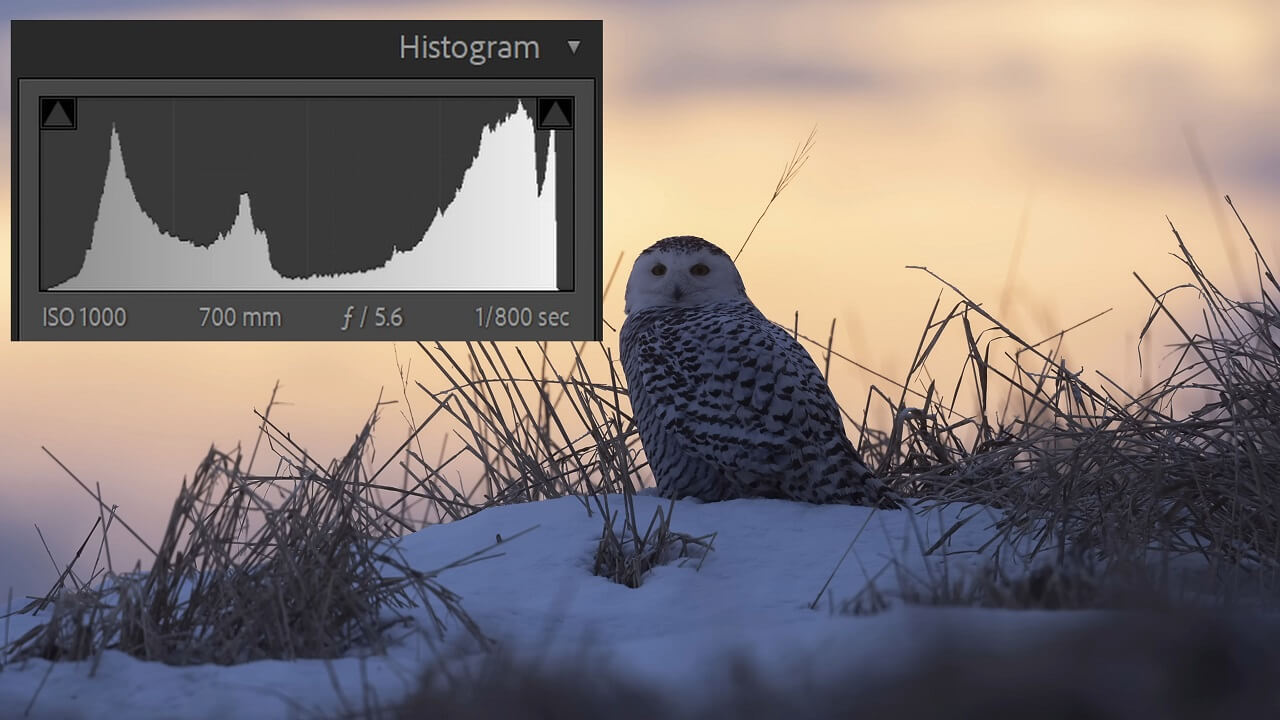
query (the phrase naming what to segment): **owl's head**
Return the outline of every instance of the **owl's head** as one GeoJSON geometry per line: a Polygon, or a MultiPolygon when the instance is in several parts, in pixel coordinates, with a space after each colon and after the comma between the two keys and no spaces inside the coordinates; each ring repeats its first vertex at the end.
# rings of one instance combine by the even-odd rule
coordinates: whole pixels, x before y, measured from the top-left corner
{"type": "Polygon", "coordinates": [[[694,236],[676,236],[662,239],[643,251],[636,260],[627,284],[624,311],[628,313],[656,307],[688,307],[726,301],[747,299],[742,279],[729,255],[716,245],[694,236]]]}

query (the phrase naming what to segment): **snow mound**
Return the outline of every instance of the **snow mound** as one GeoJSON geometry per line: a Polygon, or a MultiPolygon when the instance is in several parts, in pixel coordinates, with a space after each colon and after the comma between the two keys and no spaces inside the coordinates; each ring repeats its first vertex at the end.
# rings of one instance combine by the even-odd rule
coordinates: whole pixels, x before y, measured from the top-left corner
{"type": "MultiPolygon", "coordinates": [[[[672,529],[694,535],[717,533],[713,550],[704,558],[678,560],[652,570],[640,588],[630,589],[591,574],[592,556],[603,522],[574,497],[494,508],[464,520],[428,528],[399,540],[400,549],[415,568],[433,570],[504,538],[535,528],[495,550],[496,557],[447,571],[439,577],[492,640],[513,657],[535,658],[543,662],[601,654],[611,667],[633,679],[662,686],[669,697],[696,702],[719,689],[722,676],[707,669],[723,667],[730,655],[754,662],[760,672],[776,678],[800,674],[806,682],[851,675],[850,668],[872,668],[879,674],[912,662],[938,630],[963,643],[969,638],[1002,644],[1032,641],[1036,628],[1077,624],[1092,613],[1011,612],[998,610],[893,608],[875,615],[854,616],[833,611],[875,579],[876,588],[891,594],[897,572],[892,563],[922,578],[944,570],[956,576],[988,562],[978,550],[992,535],[997,512],[983,507],[925,507],[910,511],[880,511],[862,507],[819,506],[768,499],[675,503],[672,529]],[[927,558],[923,552],[967,517],[927,558]]],[[[29,717],[119,718],[269,718],[361,707],[368,698],[391,703],[414,689],[424,668],[436,661],[474,663],[480,651],[459,627],[450,626],[442,643],[427,633],[407,631],[388,655],[332,661],[263,661],[234,666],[170,667],[107,651],[95,671],[90,663],[15,662],[0,671],[0,709],[24,709],[44,682],[29,717]]],[[[666,499],[639,495],[634,501],[642,527],[666,499]]],[[[40,620],[24,616],[11,618],[10,637],[15,637],[40,620]]],[[[424,611],[416,613],[422,627],[430,627],[424,611]]]]}

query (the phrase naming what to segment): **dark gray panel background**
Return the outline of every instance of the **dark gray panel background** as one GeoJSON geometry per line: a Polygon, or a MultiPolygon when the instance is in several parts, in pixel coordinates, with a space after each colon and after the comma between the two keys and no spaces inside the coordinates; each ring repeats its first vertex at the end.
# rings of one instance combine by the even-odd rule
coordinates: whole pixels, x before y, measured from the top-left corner
{"type": "Polygon", "coordinates": [[[15,336],[24,340],[216,340],[317,340],[518,339],[583,340],[601,337],[599,239],[596,235],[599,182],[596,154],[599,126],[596,83],[591,79],[463,80],[365,80],[21,80],[16,84],[15,183],[15,243],[20,243],[15,292],[15,336]],[[572,291],[485,293],[439,292],[409,293],[120,293],[39,293],[38,198],[33,189],[38,187],[39,96],[85,97],[94,95],[113,96],[471,96],[567,96],[575,98],[572,152],[557,153],[557,174],[574,177],[572,198],[573,236],[572,291]],[[125,307],[129,322],[124,328],[51,328],[40,325],[48,306],[79,308],[125,307]],[[279,312],[283,320],[281,328],[200,327],[201,307],[233,307],[239,311],[279,312]],[[478,327],[476,307],[528,308],[536,323],[527,327],[478,327]],[[351,306],[358,318],[364,309],[371,318],[377,309],[401,308],[402,326],[339,331],[351,306]],[[538,327],[537,314],[569,312],[569,327],[538,327]]]}
{"type": "Polygon", "coordinates": [[[20,78],[212,78],[473,78],[480,79],[601,77],[603,24],[601,20],[15,20],[10,23],[14,76],[20,78]],[[493,59],[479,67],[464,61],[401,59],[401,35],[472,40],[537,40],[541,51],[538,60],[493,59]],[[566,43],[571,39],[582,41],[575,53],[566,43]]]}

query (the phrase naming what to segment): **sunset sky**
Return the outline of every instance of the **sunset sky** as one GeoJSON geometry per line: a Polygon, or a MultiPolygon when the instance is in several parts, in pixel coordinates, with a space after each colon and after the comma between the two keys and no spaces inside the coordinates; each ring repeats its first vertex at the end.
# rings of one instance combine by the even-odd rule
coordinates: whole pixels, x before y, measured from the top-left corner
{"type": "MultiPolygon", "coordinates": [[[[816,145],[807,164],[765,217],[739,261],[749,295],[766,314],[789,325],[798,310],[802,332],[823,337],[836,317],[835,348],[890,376],[901,377],[940,285],[907,265],[926,265],[1036,340],[1110,307],[1113,312],[1072,334],[1066,352],[1071,364],[1138,384],[1135,343],[1150,304],[1133,271],[1158,290],[1182,282],[1170,220],[1208,272],[1228,287],[1253,273],[1246,241],[1220,195],[1229,192],[1263,250],[1276,255],[1280,213],[1280,4],[1266,0],[1214,2],[895,2],[403,3],[278,2],[263,16],[258,3],[6,2],[13,18],[580,18],[604,20],[604,273],[622,253],[621,276],[605,301],[605,319],[621,324],[622,281],[636,253],[663,236],[696,233],[734,252],[749,232],[797,144],[816,126],[816,145]],[[1198,172],[1191,145],[1198,146],[1209,175],[1198,172]]],[[[40,448],[45,445],[84,481],[100,483],[106,497],[143,536],[158,539],[175,491],[210,446],[252,445],[256,418],[278,379],[286,402],[273,416],[318,458],[343,452],[380,394],[401,395],[394,354],[426,367],[415,345],[310,343],[4,343],[0,348],[0,547],[0,592],[42,593],[56,576],[33,528],[38,523],[58,561],[67,561],[97,516],[95,505],[40,448]]],[[[872,377],[842,366],[832,373],[837,399],[859,406],[872,377]]],[[[9,337],[9,254],[0,255],[0,336],[9,337]]],[[[4,114],[10,111],[9,28],[3,27],[4,114]]],[[[403,422],[392,410],[385,451],[403,438],[403,422]]],[[[4,174],[2,232],[9,237],[9,176],[4,174]]]]}

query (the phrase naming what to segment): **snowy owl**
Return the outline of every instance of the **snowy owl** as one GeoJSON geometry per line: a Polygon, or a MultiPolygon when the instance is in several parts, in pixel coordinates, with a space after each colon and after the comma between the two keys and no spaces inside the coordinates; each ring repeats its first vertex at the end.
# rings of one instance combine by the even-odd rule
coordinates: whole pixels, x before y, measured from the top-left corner
{"type": "Polygon", "coordinates": [[[743,497],[771,497],[818,503],[836,502],[894,507],[898,503],[864,464],[845,434],[838,406],[812,358],[788,332],[766,319],[748,298],[740,275],[729,255],[714,244],[690,235],[663,238],[640,254],[629,277],[625,297],[626,318],[620,333],[621,358],[638,431],[662,497],[695,497],[708,502],[743,497]]]}

